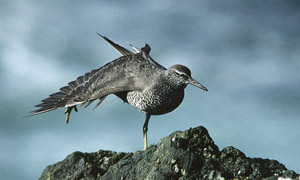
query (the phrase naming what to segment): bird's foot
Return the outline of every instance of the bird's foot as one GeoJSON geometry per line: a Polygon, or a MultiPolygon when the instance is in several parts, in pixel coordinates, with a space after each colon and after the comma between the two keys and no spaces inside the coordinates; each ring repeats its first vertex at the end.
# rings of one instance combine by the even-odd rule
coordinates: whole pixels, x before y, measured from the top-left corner
{"type": "Polygon", "coordinates": [[[77,112],[77,106],[76,105],[74,106],[67,107],[66,112],[65,110],[64,114],[67,114],[66,118],[66,122],[68,125],[70,114],[74,107],[75,112],[77,112]]]}

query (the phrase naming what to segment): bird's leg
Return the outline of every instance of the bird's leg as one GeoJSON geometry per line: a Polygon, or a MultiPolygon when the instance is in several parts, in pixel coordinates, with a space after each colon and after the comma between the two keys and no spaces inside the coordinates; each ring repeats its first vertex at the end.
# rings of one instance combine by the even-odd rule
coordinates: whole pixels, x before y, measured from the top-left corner
{"type": "Polygon", "coordinates": [[[68,125],[70,114],[73,108],[73,106],[70,107],[67,107],[66,112],[65,110],[64,114],[68,114],[66,116],[66,122],[68,125]]]}
{"type": "Polygon", "coordinates": [[[74,109],[77,113],[77,106],[76,105],[74,106],[67,107],[66,112],[65,110],[64,114],[67,114],[66,118],[66,122],[68,125],[70,114],[73,108],[74,108],[74,109]]]}
{"type": "Polygon", "coordinates": [[[147,144],[147,137],[148,123],[151,115],[147,113],[146,112],[146,117],[145,122],[143,126],[143,130],[144,144],[144,151],[147,150],[148,145],[147,144]]]}

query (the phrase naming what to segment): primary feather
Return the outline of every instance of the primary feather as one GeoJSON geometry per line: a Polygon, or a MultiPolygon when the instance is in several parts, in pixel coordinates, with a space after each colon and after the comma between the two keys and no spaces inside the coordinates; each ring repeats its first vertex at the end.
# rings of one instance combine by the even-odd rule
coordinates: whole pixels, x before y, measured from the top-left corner
{"type": "Polygon", "coordinates": [[[150,46],[146,44],[140,53],[134,53],[116,44],[107,38],[99,34],[103,38],[108,42],[119,52],[123,55],[119,58],[109,63],[98,69],[93,70],[82,76],[78,77],[75,81],[69,82],[67,86],[60,88],[59,92],[52,94],[47,98],[43,100],[41,104],[36,105],[39,109],[32,111],[32,115],[40,114],[63,107],[72,107],[82,103],[82,106],[86,107],[91,104],[94,100],[99,99],[96,107],[110,94],[115,94],[126,102],[126,100],[121,93],[125,94],[130,91],[135,90],[142,90],[143,86],[139,82],[144,82],[151,79],[152,74],[149,68],[165,70],[166,69],[157,63],[149,56],[150,46]],[[145,69],[146,65],[148,69],[145,69]],[[140,73],[142,71],[145,73],[140,73]]]}

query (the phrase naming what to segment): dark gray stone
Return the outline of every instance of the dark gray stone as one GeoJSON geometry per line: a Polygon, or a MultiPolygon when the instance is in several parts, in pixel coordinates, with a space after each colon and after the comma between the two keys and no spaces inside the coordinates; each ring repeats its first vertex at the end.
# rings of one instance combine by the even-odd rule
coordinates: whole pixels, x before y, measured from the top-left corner
{"type": "Polygon", "coordinates": [[[249,158],[243,153],[233,147],[226,147],[220,152],[218,148],[213,141],[204,127],[196,127],[183,132],[179,131],[173,133],[167,137],[162,138],[157,145],[151,146],[147,151],[138,151],[134,153],[120,153],[109,151],[105,151],[101,150],[94,153],[87,153],[75,152],[69,155],[62,161],[47,167],[40,178],[40,180],[54,179],[85,180],[112,180],[116,179],[121,180],[130,180],[132,179],[143,180],[147,179],[152,180],[175,180],[179,179],[183,180],[187,179],[191,180],[198,179],[254,179],[252,180],[263,179],[272,180],[281,177],[290,178],[299,180],[299,175],[292,171],[286,169],[284,165],[275,160],[271,160],[258,158],[249,158]]]}

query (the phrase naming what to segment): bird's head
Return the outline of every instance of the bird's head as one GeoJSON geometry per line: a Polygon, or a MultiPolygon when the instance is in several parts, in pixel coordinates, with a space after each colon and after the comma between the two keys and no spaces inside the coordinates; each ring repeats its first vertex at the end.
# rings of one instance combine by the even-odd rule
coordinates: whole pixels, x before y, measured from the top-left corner
{"type": "Polygon", "coordinates": [[[203,90],[207,91],[207,88],[201,84],[191,77],[191,72],[186,66],[180,65],[177,64],[172,66],[167,69],[168,79],[168,80],[173,86],[174,87],[178,89],[183,89],[189,84],[193,85],[203,90]]]}

